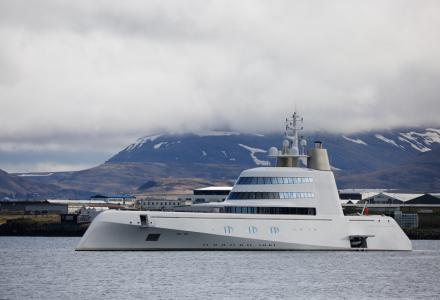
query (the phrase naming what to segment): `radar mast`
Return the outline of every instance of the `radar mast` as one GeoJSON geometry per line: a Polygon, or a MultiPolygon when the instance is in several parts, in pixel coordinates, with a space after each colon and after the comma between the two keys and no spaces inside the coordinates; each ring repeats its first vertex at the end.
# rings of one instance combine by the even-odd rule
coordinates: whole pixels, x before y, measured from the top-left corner
{"type": "Polygon", "coordinates": [[[269,157],[277,158],[277,167],[300,167],[300,158],[304,158],[307,157],[304,149],[307,143],[302,137],[299,137],[299,132],[303,130],[303,118],[295,111],[291,117],[286,118],[285,132],[281,150],[279,150],[275,147],[269,148],[269,157]]]}

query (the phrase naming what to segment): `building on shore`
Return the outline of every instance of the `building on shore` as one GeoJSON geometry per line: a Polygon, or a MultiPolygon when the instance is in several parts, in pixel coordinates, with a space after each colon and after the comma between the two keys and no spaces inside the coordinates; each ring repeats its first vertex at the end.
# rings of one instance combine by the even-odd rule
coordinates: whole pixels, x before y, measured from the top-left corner
{"type": "Polygon", "coordinates": [[[110,202],[106,202],[105,200],[91,200],[89,199],[77,200],[55,199],[49,199],[48,202],[54,204],[64,204],[68,206],[68,213],[73,214],[73,213],[77,213],[79,212],[81,208],[94,208],[98,210],[109,209],[120,209],[127,208],[122,205],[122,204],[110,202]]]}
{"type": "Polygon", "coordinates": [[[355,203],[348,203],[347,200],[341,200],[341,204],[344,210],[344,213],[358,213],[367,207],[370,213],[388,215],[394,217],[402,228],[433,228],[440,227],[440,198],[438,194],[399,193],[379,192],[379,193],[365,197],[355,203]]]}
{"type": "Polygon", "coordinates": [[[343,200],[351,201],[353,203],[357,203],[357,201],[363,200],[367,198],[371,197],[385,191],[386,190],[380,189],[340,189],[338,191],[340,199],[343,200]]]}
{"type": "Polygon", "coordinates": [[[402,204],[408,202],[408,201],[419,197],[423,195],[424,194],[402,193],[397,193],[381,192],[377,194],[370,196],[359,201],[358,204],[368,203],[369,204],[402,204]]]}
{"type": "Polygon", "coordinates": [[[187,194],[178,196],[178,200],[184,200],[191,201],[192,204],[206,203],[213,202],[221,202],[225,200],[229,194],[233,187],[220,187],[212,186],[210,187],[201,188],[193,190],[193,194],[187,194]]]}
{"type": "Polygon", "coordinates": [[[106,195],[101,194],[97,194],[97,195],[92,196],[91,195],[90,200],[101,200],[106,202],[109,203],[120,205],[134,205],[135,203],[136,197],[132,195],[126,194],[106,195]]]}
{"type": "Polygon", "coordinates": [[[183,207],[192,205],[192,202],[189,200],[176,199],[154,198],[148,198],[144,199],[141,199],[136,201],[135,207],[141,210],[165,210],[172,211],[179,207],[183,207]]]}

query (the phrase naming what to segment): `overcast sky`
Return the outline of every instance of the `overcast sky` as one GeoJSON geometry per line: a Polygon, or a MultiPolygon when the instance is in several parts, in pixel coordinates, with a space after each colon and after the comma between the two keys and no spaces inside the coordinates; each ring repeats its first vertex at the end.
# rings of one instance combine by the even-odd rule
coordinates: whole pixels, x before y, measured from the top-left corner
{"type": "Polygon", "coordinates": [[[259,133],[281,131],[283,118],[296,106],[305,117],[306,129],[348,132],[405,126],[440,125],[440,1],[427,1],[312,1],[236,1],[126,1],[38,1],[0,0],[0,168],[10,171],[32,171],[78,169],[101,162],[140,136],[165,131],[182,132],[212,129],[225,129],[259,133]]]}

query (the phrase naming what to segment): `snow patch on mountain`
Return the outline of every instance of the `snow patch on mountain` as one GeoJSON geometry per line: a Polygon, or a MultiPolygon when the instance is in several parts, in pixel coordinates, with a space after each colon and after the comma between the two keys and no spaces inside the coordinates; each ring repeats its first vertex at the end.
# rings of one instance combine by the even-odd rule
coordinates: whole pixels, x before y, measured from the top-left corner
{"type": "Polygon", "coordinates": [[[438,133],[439,135],[440,133],[440,129],[428,128],[425,129],[428,131],[433,131],[438,133]]]}
{"type": "Polygon", "coordinates": [[[434,143],[440,143],[440,130],[432,129],[426,129],[426,133],[420,133],[412,131],[411,131],[407,133],[401,133],[401,135],[407,138],[412,140],[417,141],[417,137],[419,137],[423,139],[423,143],[427,144],[425,145],[430,145],[434,143]]]}
{"type": "Polygon", "coordinates": [[[157,150],[157,149],[161,148],[162,145],[166,145],[169,143],[167,142],[161,142],[159,143],[154,145],[153,148],[157,150]]]}
{"type": "Polygon", "coordinates": [[[350,141],[357,144],[361,144],[367,146],[367,145],[368,144],[363,141],[359,139],[353,139],[348,137],[344,135],[342,137],[346,140],[350,141]]]}
{"type": "Polygon", "coordinates": [[[249,151],[250,151],[250,155],[252,159],[256,165],[265,166],[270,166],[270,163],[271,162],[258,159],[255,154],[258,153],[267,153],[267,151],[262,149],[256,148],[255,148],[241,144],[237,144],[241,147],[249,151]]]}
{"type": "Polygon", "coordinates": [[[405,149],[404,148],[404,147],[400,145],[397,144],[394,140],[390,139],[387,138],[382,135],[378,134],[373,135],[378,139],[386,143],[390,144],[399,148],[405,149]]]}
{"type": "Polygon", "coordinates": [[[202,155],[206,157],[207,156],[207,152],[203,150],[202,151],[202,155]]]}
{"type": "Polygon", "coordinates": [[[224,150],[221,151],[225,157],[226,159],[228,157],[227,152],[224,150]]]}
{"type": "Polygon", "coordinates": [[[153,142],[158,138],[162,136],[160,135],[155,135],[151,136],[147,136],[140,138],[134,143],[128,146],[125,150],[127,151],[131,151],[138,148],[142,147],[145,143],[149,141],[153,142]]]}
{"type": "Polygon", "coordinates": [[[200,131],[200,132],[193,133],[199,137],[216,136],[225,136],[240,135],[240,133],[236,132],[218,131],[200,131]]]}
{"type": "Polygon", "coordinates": [[[341,171],[341,169],[331,165],[330,167],[332,171],[341,171]]]}
{"type": "Polygon", "coordinates": [[[53,175],[55,173],[44,173],[40,174],[30,173],[25,173],[21,174],[17,174],[17,176],[24,177],[44,177],[53,175]]]}
{"type": "Polygon", "coordinates": [[[431,150],[431,149],[424,146],[417,142],[418,145],[415,144],[404,138],[400,137],[398,137],[399,140],[407,143],[410,144],[411,147],[421,152],[426,152],[431,150]]]}

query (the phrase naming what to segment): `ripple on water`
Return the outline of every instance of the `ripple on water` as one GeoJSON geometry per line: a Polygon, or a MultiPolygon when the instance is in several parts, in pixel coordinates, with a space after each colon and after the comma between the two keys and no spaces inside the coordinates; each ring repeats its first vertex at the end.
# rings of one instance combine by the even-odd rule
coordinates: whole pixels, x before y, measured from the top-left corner
{"type": "Polygon", "coordinates": [[[380,298],[412,299],[419,298],[434,298],[440,295],[439,275],[440,271],[440,241],[413,241],[415,252],[296,252],[292,251],[274,252],[219,251],[193,252],[77,252],[73,250],[80,238],[18,237],[0,237],[0,299],[60,298],[75,299],[119,298],[130,299],[264,299],[287,299],[380,298]]]}

